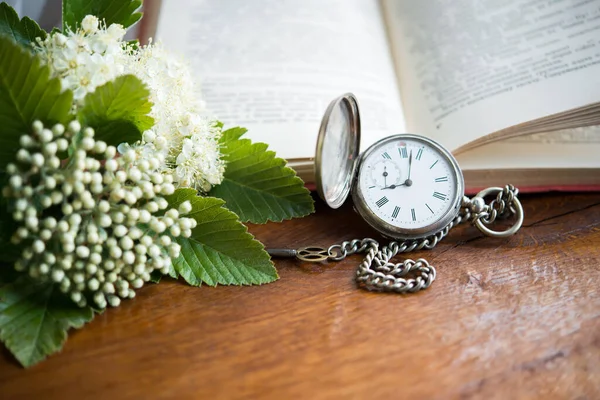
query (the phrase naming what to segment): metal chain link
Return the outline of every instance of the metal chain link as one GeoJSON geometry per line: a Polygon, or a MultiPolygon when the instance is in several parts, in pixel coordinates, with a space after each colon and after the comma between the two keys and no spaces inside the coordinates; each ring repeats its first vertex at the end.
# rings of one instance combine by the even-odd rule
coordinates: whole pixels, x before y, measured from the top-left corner
{"type": "Polygon", "coordinates": [[[436,278],[436,270],[424,259],[413,260],[407,259],[399,263],[389,262],[392,258],[398,254],[424,249],[431,249],[436,246],[438,242],[444,238],[453,227],[468,221],[475,225],[485,234],[489,236],[504,237],[517,231],[521,226],[523,219],[523,210],[517,197],[518,189],[511,185],[507,185],[503,188],[488,188],[471,199],[465,196],[462,201],[461,208],[457,216],[443,229],[437,233],[425,238],[399,242],[393,241],[380,249],[377,241],[371,238],[357,239],[345,241],[338,245],[330,246],[327,251],[329,261],[340,261],[351,255],[359,253],[367,253],[357,270],[356,278],[359,285],[370,290],[397,292],[401,293],[414,292],[428,288],[436,278]],[[486,227],[499,218],[506,218],[517,215],[517,221],[510,229],[500,232],[493,231],[486,227]],[[496,198],[486,205],[483,197],[497,191],[496,198]],[[411,272],[414,277],[406,277],[411,272]]]}

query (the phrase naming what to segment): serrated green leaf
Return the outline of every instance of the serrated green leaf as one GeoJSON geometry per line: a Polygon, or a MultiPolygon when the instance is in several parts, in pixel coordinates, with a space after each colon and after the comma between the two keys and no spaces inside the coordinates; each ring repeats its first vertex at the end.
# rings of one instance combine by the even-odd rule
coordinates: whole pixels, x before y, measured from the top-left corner
{"type": "Polygon", "coordinates": [[[32,122],[37,119],[49,126],[57,122],[66,123],[70,118],[69,114],[72,104],[72,91],[61,92],[61,85],[59,79],[49,79],[49,67],[41,65],[39,59],[25,50],[11,39],[0,35],[0,172],[4,170],[6,164],[12,160],[18,146],[20,135],[30,131],[32,122]]]}
{"type": "Polygon", "coordinates": [[[241,138],[247,131],[247,129],[242,127],[234,127],[223,131],[220,140],[221,145],[225,146],[229,143],[237,140],[241,138]]]}
{"type": "Polygon", "coordinates": [[[150,93],[142,81],[133,75],[124,75],[99,87],[93,92],[86,95],[83,106],[78,113],[78,118],[82,125],[91,127],[95,129],[95,138],[106,142],[112,145],[117,145],[124,142],[132,143],[142,139],[142,133],[153,126],[154,122],[153,118],[148,116],[153,105],[148,99],[150,93]]]}
{"type": "Polygon", "coordinates": [[[14,282],[0,287],[0,339],[22,365],[28,367],[41,361],[51,354],[60,351],[67,337],[67,331],[71,328],[79,328],[93,319],[93,310],[89,307],[80,308],[61,293],[55,285],[35,283],[25,278],[21,278],[14,282]]]}
{"type": "Polygon", "coordinates": [[[167,197],[170,207],[176,208],[187,199],[192,205],[192,210],[188,217],[194,218],[198,223],[191,238],[178,238],[177,242],[181,245],[181,256],[172,262],[176,272],[180,275],[191,285],[198,286],[203,282],[212,286],[219,284],[232,285],[265,284],[278,279],[277,273],[263,245],[250,234],[234,213],[223,207],[224,201],[214,198],[197,196],[197,192],[192,189],[179,189],[172,195],[167,197]]]}
{"type": "Polygon", "coordinates": [[[63,30],[70,29],[74,31],[80,24],[83,19],[86,15],[93,15],[100,19],[105,21],[107,26],[115,23],[123,25],[126,28],[131,26],[142,17],[142,13],[136,11],[141,8],[142,0],[63,0],[62,10],[63,26],[63,30]]]}
{"type": "Polygon", "coordinates": [[[307,215],[314,212],[314,202],[308,190],[304,187],[304,183],[291,168],[287,167],[285,160],[276,157],[274,152],[267,150],[268,146],[263,143],[253,143],[247,139],[239,139],[247,130],[240,128],[233,128],[224,132],[221,140],[223,157],[226,162],[226,168],[223,182],[219,185],[213,187],[209,194],[227,201],[227,207],[238,215],[243,222],[264,223],[268,221],[279,221],[307,215]]]}
{"type": "Polygon", "coordinates": [[[40,37],[42,40],[46,38],[47,34],[36,22],[26,16],[20,20],[15,10],[5,2],[1,2],[0,5],[0,35],[4,35],[11,38],[19,44],[29,49],[32,49],[31,43],[35,42],[36,38],[40,37]]]}

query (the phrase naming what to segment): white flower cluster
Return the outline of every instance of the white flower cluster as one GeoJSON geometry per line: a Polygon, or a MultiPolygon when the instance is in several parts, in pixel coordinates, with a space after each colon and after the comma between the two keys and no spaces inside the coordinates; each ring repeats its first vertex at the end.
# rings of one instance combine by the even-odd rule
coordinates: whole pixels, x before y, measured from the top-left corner
{"type": "Polygon", "coordinates": [[[135,49],[123,42],[125,31],[118,23],[103,28],[96,17],[89,15],[83,19],[81,28],[75,32],[54,33],[38,44],[42,59],[50,66],[52,75],[60,77],[64,89],[73,89],[75,100],[81,102],[87,93],[93,92],[95,88],[124,74],[133,74],[148,86],[153,107],[150,114],[155,120],[155,127],[145,133],[142,142],[130,147],[143,158],[151,157],[158,152],[164,156],[164,162],[161,167],[164,172],[173,174],[176,187],[192,187],[205,192],[222,181],[225,166],[220,153],[219,140],[222,130],[215,120],[205,115],[204,108],[197,91],[188,65],[168,52],[159,44],[152,44],[135,49]]]}
{"type": "Polygon", "coordinates": [[[155,270],[166,273],[171,269],[171,259],[179,256],[180,247],[172,238],[189,237],[197,221],[183,216],[191,211],[191,203],[185,202],[177,209],[170,209],[164,195],[172,194],[175,190],[171,176],[157,172],[160,163],[158,159],[136,160],[136,152],[130,151],[116,159],[116,148],[94,138],[94,131],[90,128],[81,129],[79,122],[71,122],[67,130],[60,124],[48,130],[37,120],[33,125],[33,134],[20,137],[21,147],[16,154],[16,162],[7,166],[9,181],[2,193],[9,201],[13,218],[19,226],[12,238],[13,243],[21,245],[23,252],[14,267],[19,271],[27,271],[32,278],[44,281],[53,281],[80,306],[86,305],[91,298],[98,307],[119,306],[121,298],[134,298],[134,290],[143,286],[155,270]],[[68,150],[70,141],[74,151],[66,166],[62,166],[58,155],[68,150]]]}
{"type": "Polygon", "coordinates": [[[87,93],[93,92],[99,86],[125,73],[125,65],[127,61],[127,51],[123,47],[122,40],[126,32],[120,24],[113,24],[105,29],[100,29],[98,20],[95,16],[87,15],[82,22],[82,26],[77,32],[54,33],[38,43],[41,57],[51,68],[52,76],[60,77],[63,89],[69,89],[73,91],[75,100],[80,103],[87,93]]]}
{"type": "Polygon", "coordinates": [[[155,126],[144,135],[144,141],[135,149],[142,154],[160,152],[165,156],[165,168],[174,174],[176,185],[184,187],[191,187],[207,192],[212,186],[222,182],[224,170],[224,163],[220,158],[219,138],[222,130],[215,120],[203,115],[203,106],[199,100],[200,97],[194,86],[194,82],[187,64],[177,59],[159,44],[152,44],[136,50],[125,70],[135,75],[148,85],[151,93],[150,99],[153,103],[151,115],[155,120],[155,126]]]}

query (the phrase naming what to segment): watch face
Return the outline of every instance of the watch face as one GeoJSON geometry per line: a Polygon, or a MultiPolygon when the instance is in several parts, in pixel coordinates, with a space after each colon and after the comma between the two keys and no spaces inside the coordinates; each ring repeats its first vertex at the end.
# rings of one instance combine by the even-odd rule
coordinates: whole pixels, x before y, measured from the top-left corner
{"type": "Polygon", "coordinates": [[[397,135],[386,138],[370,147],[361,158],[354,194],[356,208],[370,224],[383,233],[393,237],[404,238],[423,237],[434,233],[443,228],[456,216],[463,194],[463,177],[455,160],[450,153],[438,144],[426,138],[414,135],[397,135]]]}

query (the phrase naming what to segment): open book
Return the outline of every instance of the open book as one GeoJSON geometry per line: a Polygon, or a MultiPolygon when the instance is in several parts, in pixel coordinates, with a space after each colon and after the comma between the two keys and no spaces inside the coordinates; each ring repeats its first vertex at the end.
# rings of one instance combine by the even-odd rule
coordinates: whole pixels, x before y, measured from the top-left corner
{"type": "Polygon", "coordinates": [[[348,91],[355,94],[359,102],[362,124],[362,150],[385,136],[406,132],[422,134],[441,143],[455,154],[462,169],[468,190],[509,183],[531,190],[584,189],[600,185],[600,9],[595,1],[514,0],[497,2],[432,0],[256,0],[172,0],[159,2],[150,0],[147,13],[157,9],[154,26],[143,30],[172,50],[186,55],[199,79],[207,106],[227,126],[245,126],[251,139],[266,142],[308,182],[314,182],[314,150],[321,117],[330,100],[348,91]]]}

